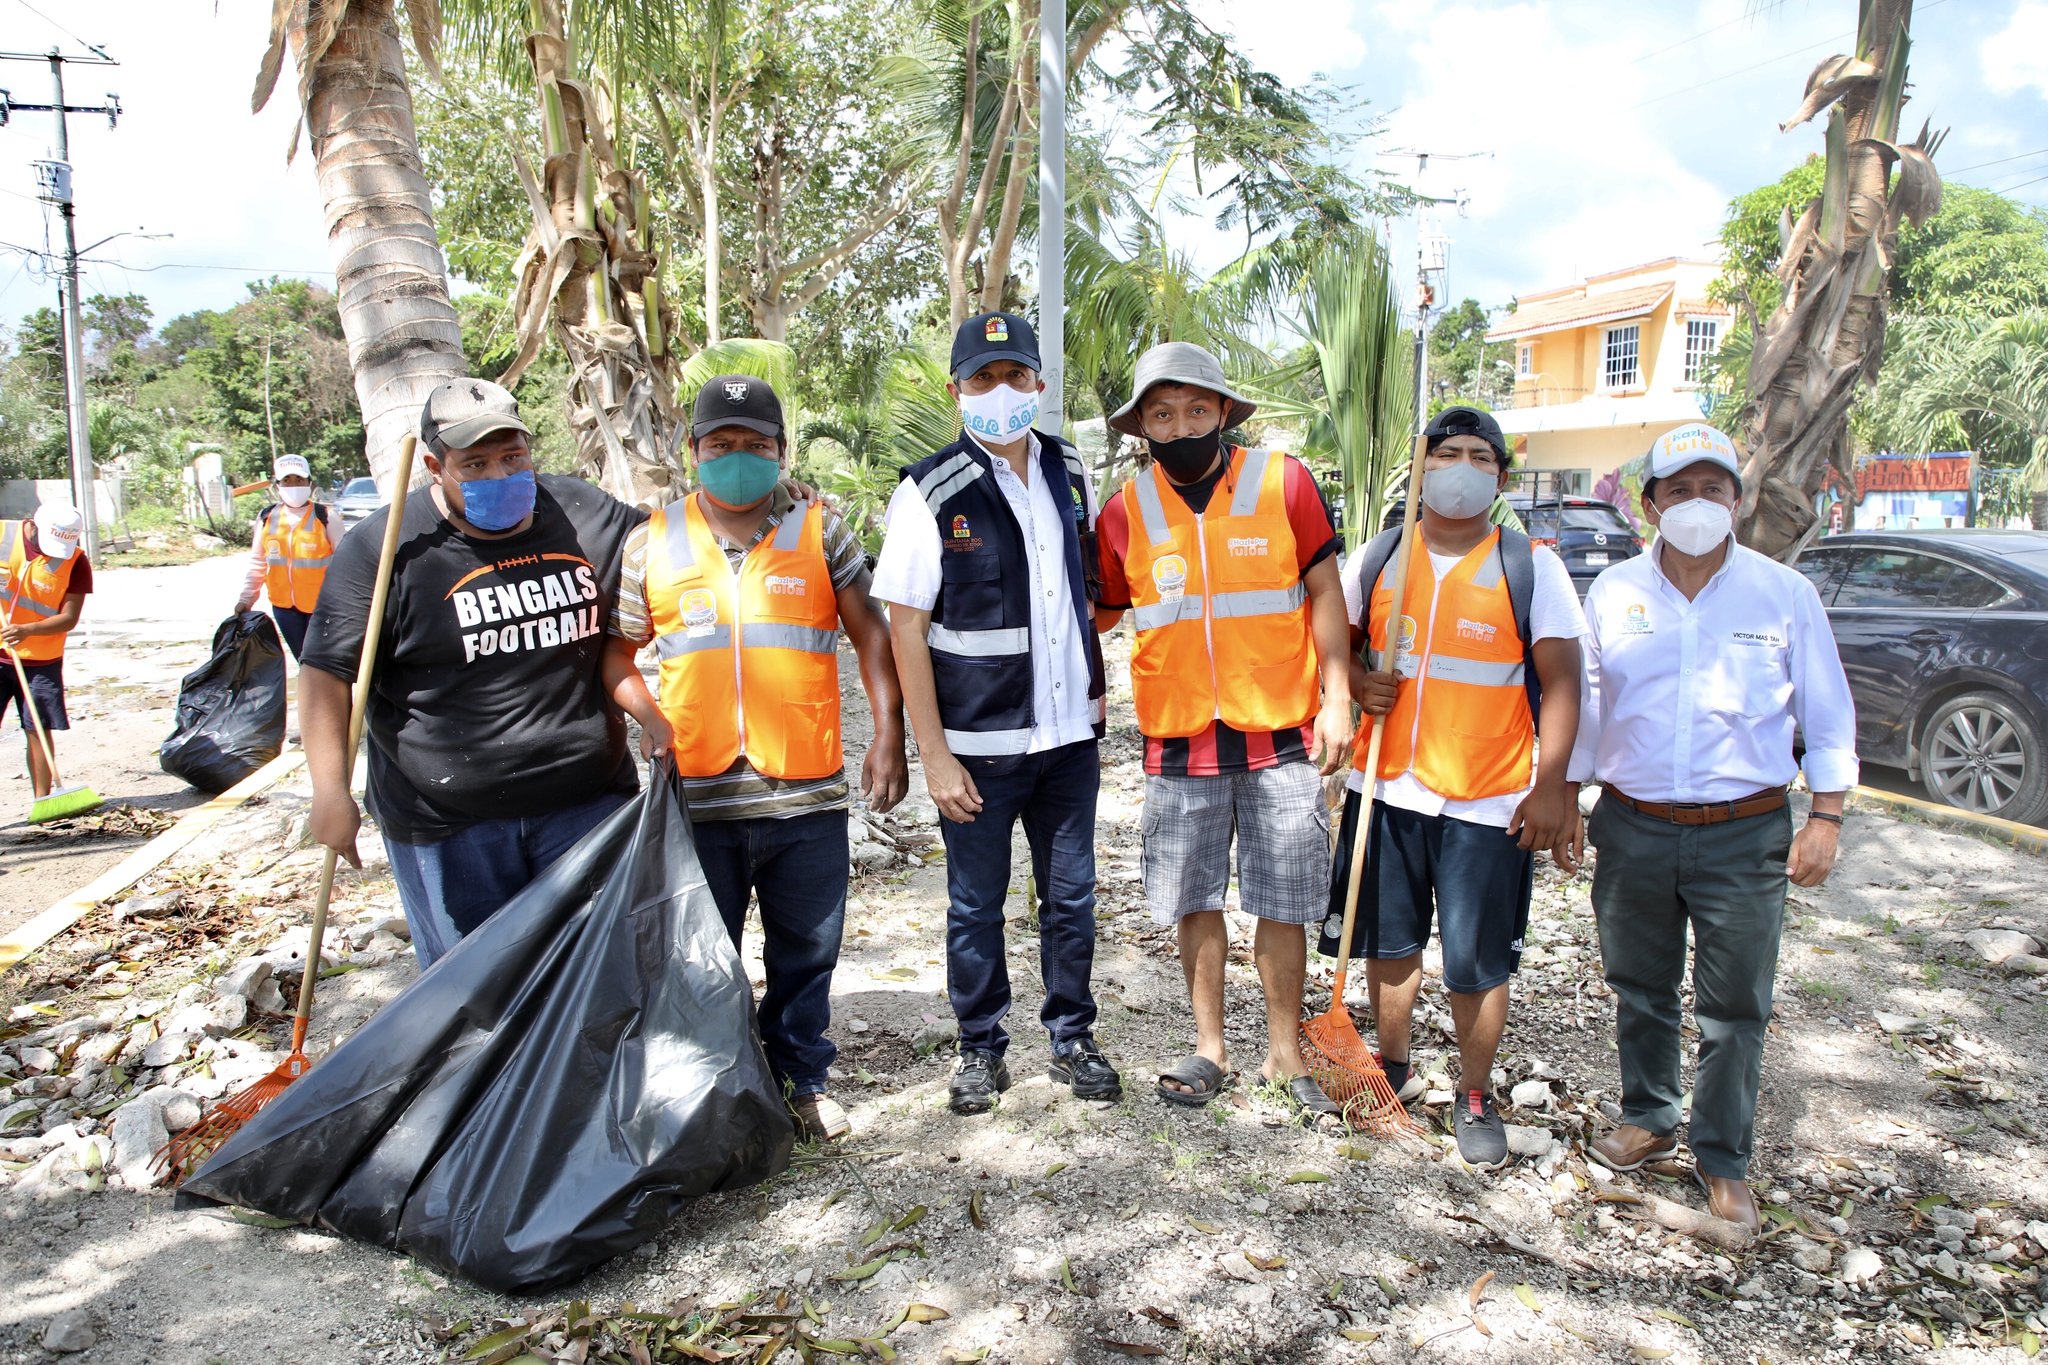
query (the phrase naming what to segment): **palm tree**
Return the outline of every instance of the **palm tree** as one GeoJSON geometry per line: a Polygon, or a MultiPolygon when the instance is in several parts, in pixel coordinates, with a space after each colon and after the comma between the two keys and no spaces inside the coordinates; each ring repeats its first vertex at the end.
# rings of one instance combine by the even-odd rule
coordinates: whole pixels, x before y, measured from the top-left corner
{"type": "Polygon", "coordinates": [[[1956,419],[1975,414],[2008,426],[2025,441],[2029,452],[2022,476],[2030,492],[2031,520],[2035,530],[2048,529],[2048,312],[2037,308],[1990,320],[1960,317],[1925,318],[1914,327],[1918,348],[1913,382],[1899,400],[1907,429],[1920,449],[1943,449],[1956,430],[1956,419]]]}
{"type": "MultiPolygon", "coordinates": [[[[297,101],[315,160],[335,265],[339,310],[364,427],[369,468],[385,487],[404,435],[416,428],[418,412],[431,388],[465,371],[459,324],[452,305],[419,152],[394,0],[278,0],[252,100],[255,110],[265,107],[275,87],[289,45],[298,70],[297,101]]],[[[416,51],[431,71],[438,25],[436,0],[404,0],[416,51]]]]}
{"type": "Polygon", "coordinates": [[[1920,224],[1940,207],[1941,184],[1931,158],[1942,137],[1925,127],[1911,144],[1896,142],[1908,68],[1912,0],[1861,0],[1855,55],[1829,57],[1810,74],[1805,100],[1784,129],[1828,111],[1825,176],[1821,193],[1797,220],[1782,223],[1782,301],[1766,323],[1750,325],[1755,337],[1740,420],[1746,448],[1740,526],[1742,542],[1777,558],[1797,553],[1816,525],[1815,499],[1831,465],[1846,472],[1849,464],[1848,413],[1859,392],[1874,385],[1885,349],[1887,275],[1901,221],[1920,224]]]}

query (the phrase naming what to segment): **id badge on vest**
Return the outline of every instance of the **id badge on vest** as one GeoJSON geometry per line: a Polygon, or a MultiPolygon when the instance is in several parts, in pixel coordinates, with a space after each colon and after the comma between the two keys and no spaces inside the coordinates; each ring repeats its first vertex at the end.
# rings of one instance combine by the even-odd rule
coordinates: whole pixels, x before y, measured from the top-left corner
{"type": "Polygon", "coordinates": [[[696,588],[683,591],[678,602],[678,611],[683,623],[685,635],[690,638],[704,638],[713,634],[717,624],[717,607],[715,594],[710,589],[696,588]]]}

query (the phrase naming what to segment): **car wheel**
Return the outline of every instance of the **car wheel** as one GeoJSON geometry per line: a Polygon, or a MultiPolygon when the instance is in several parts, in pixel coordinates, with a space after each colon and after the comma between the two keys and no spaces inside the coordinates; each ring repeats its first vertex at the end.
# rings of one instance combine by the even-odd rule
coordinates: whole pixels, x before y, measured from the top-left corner
{"type": "Polygon", "coordinates": [[[2036,823],[2048,817],[2048,759],[2039,727],[2009,699],[1991,691],[1960,695],[1942,704],[1930,717],[1920,742],[1922,778],[1930,795],[1939,802],[1970,811],[2024,823],[2036,823]]]}

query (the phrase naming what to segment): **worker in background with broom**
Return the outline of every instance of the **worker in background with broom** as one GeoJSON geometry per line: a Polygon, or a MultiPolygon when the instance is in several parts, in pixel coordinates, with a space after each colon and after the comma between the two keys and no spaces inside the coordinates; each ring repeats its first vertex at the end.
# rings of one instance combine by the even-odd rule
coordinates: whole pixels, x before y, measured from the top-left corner
{"type": "MultiPolygon", "coordinates": [[[[1483,1170],[1506,1164],[1509,1151],[1491,1080],[1530,907],[1534,849],[1555,850],[1574,828],[1577,813],[1565,777],[1579,718],[1580,639],[1587,630],[1569,575],[1555,554],[1490,521],[1489,510],[1509,479],[1511,458],[1496,420],[1470,407],[1452,407],[1434,417],[1425,430],[1419,521],[1397,614],[1388,567],[1397,531],[1387,531],[1355,552],[1343,575],[1354,649],[1370,638],[1378,667],[1358,667],[1353,689],[1368,718],[1358,737],[1355,767],[1364,769],[1372,716],[1385,717],[1359,909],[1363,930],[1352,951],[1366,958],[1370,1001],[1387,1082],[1404,1103],[1423,1093],[1412,1066],[1411,1025],[1432,918],[1439,920],[1443,970],[1461,1056],[1454,1129],[1462,1159],[1483,1170]],[[1398,663],[1389,668],[1389,621],[1398,615],[1398,663]],[[1534,763],[1538,715],[1543,739],[1541,765],[1534,763]]],[[[1366,777],[1354,771],[1342,819],[1321,951],[1335,954],[1366,777]]]]}
{"type": "Polygon", "coordinates": [[[10,658],[0,693],[0,720],[12,704],[23,728],[34,800],[31,824],[77,814],[101,803],[99,798],[83,786],[54,791],[58,780],[51,732],[69,729],[63,681],[63,654],[67,635],[79,619],[85,598],[92,590],[92,565],[78,547],[84,523],[78,507],[46,502],[28,520],[0,522],[0,562],[6,573],[0,641],[10,658]]]}
{"type": "Polygon", "coordinates": [[[1192,1108],[1208,1104],[1229,1082],[1224,1030],[1224,977],[1229,945],[1224,909],[1235,839],[1240,905],[1258,920],[1252,952],[1266,997],[1268,1049],[1260,1073],[1311,1117],[1342,1114],[1304,1063],[1299,1040],[1308,925],[1320,919],[1326,894],[1329,813],[1320,778],[1341,766],[1352,731],[1345,624],[1335,531],[1307,466],[1283,452],[1228,445],[1223,433],[1250,418],[1256,406],[1230,390],[1217,358],[1194,344],[1169,341],[1139,357],[1132,400],[1108,419],[1110,428],[1146,441],[1152,461],[1105,505],[1098,528],[1103,595],[1096,626],[1106,632],[1128,612],[1136,630],[1129,672],[1139,727],[1146,737],[1143,857],[1146,897],[1155,923],[1176,928],[1196,1029],[1196,1051],[1160,1073],[1156,1093],[1167,1103],[1192,1108]]]}

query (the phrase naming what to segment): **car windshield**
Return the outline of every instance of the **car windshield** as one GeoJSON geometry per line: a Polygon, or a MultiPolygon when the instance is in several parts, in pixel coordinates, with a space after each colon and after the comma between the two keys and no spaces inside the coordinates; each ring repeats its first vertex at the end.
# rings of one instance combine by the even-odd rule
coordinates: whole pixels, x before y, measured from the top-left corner
{"type": "Polygon", "coordinates": [[[1574,530],[1627,533],[1630,528],[1619,512],[1611,507],[1601,506],[1568,506],[1562,508],[1562,528],[1568,530],[1574,530]]]}
{"type": "Polygon", "coordinates": [[[1532,505],[1517,505],[1516,509],[1532,533],[1555,537],[1560,531],[1597,532],[1626,535],[1632,532],[1631,526],[1618,510],[1606,504],[1564,504],[1561,508],[1556,502],[1542,502],[1532,505]]]}
{"type": "Polygon", "coordinates": [[[377,490],[374,478],[364,477],[358,477],[350,481],[344,489],[343,496],[375,496],[377,490]]]}

